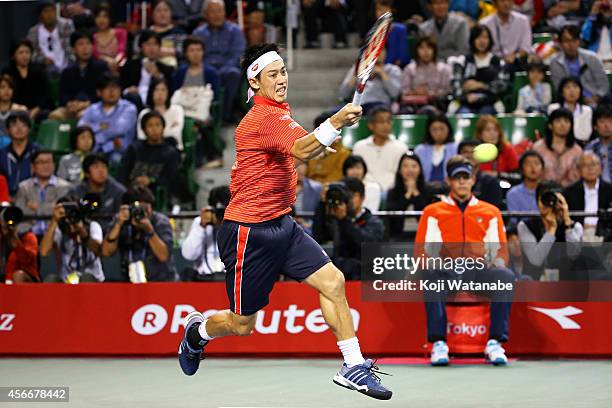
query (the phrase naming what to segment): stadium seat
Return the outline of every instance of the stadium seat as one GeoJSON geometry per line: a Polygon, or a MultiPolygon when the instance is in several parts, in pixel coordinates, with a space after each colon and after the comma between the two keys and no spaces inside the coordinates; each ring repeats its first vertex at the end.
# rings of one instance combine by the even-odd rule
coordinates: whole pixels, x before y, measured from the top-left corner
{"type": "Polygon", "coordinates": [[[193,194],[197,193],[198,186],[193,177],[193,172],[195,168],[198,133],[196,126],[196,121],[192,118],[186,117],[185,119],[182,137],[183,138],[184,154],[183,161],[179,170],[180,178],[181,179],[186,181],[188,190],[193,194]]]}
{"type": "Polygon", "coordinates": [[[416,36],[410,36],[409,34],[408,38],[409,50],[411,56],[417,55],[416,54],[416,46],[418,39],[418,37],[416,36]]]}
{"type": "Polygon", "coordinates": [[[37,133],[36,140],[39,145],[44,148],[53,151],[54,155],[60,155],[68,153],[71,151],[70,140],[70,132],[76,125],[76,121],[67,121],[45,120],[41,122],[41,123],[37,133]]]}
{"type": "Polygon", "coordinates": [[[528,78],[526,72],[517,72],[514,76],[510,97],[508,99],[504,99],[504,104],[507,112],[512,112],[516,109],[518,101],[518,95],[521,88],[529,83],[528,78]]]}
{"type": "Polygon", "coordinates": [[[609,70],[607,71],[606,72],[608,78],[608,82],[611,89],[612,89],[612,71],[609,70]]]}
{"type": "MultiPolygon", "coordinates": [[[[517,109],[518,99],[518,95],[521,88],[529,83],[528,77],[526,72],[515,72],[510,98],[508,99],[504,99],[504,103],[507,112],[512,112],[517,109]]],[[[556,98],[556,91],[554,87],[550,78],[550,74],[548,71],[544,80],[544,81],[549,83],[551,87],[553,102],[556,98]]],[[[612,71],[608,76],[609,81],[612,81],[612,71]]]]}
{"type": "Polygon", "coordinates": [[[527,114],[523,115],[503,114],[499,114],[497,118],[508,141],[512,144],[517,144],[526,139],[534,141],[537,139],[537,132],[543,138],[546,130],[546,116],[542,114],[527,114]]]}
{"type": "Polygon", "coordinates": [[[163,186],[157,186],[154,191],[155,197],[155,203],[154,207],[155,211],[162,212],[168,212],[169,208],[169,199],[168,190],[163,186]]]}
{"type": "Polygon", "coordinates": [[[59,106],[60,83],[60,82],[59,78],[55,79],[50,77],[49,82],[49,95],[51,100],[52,106],[54,108],[59,106]]]}
{"type": "Polygon", "coordinates": [[[474,138],[476,126],[479,116],[475,114],[462,114],[458,115],[450,116],[448,118],[450,122],[454,132],[454,141],[459,144],[461,141],[470,139],[474,138]]]}
{"type": "Polygon", "coordinates": [[[424,140],[426,132],[427,115],[401,115],[394,117],[392,131],[398,140],[406,144],[409,148],[413,148],[424,140]]]}
{"type": "Polygon", "coordinates": [[[537,33],[532,35],[532,44],[539,44],[548,42],[553,40],[554,36],[554,34],[550,33],[537,33]]]}
{"type": "Polygon", "coordinates": [[[343,128],[341,133],[343,145],[351,150],[353,146],[357,141],[367,138],[370,134],[368,127],[368,122],[366,118],[362,118],[358,124],[358,125],[351,127],[347,127],[343,128]]]}
{"type": "Polygon", "coordinates": [[[196,144],[198,135],[197,130],[195,127],[195,120],[189,117],[185,117],[183,131],[182,135],[184,151],[184,156],[183,163],[190,163],[195,162],[196,144]]]}

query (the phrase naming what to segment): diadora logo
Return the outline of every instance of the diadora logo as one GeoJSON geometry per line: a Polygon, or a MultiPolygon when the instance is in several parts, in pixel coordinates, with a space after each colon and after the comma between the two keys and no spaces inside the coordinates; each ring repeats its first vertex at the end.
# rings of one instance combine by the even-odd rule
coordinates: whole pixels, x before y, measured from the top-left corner
{"type": "Polygon", "coordinates": [[[487,329],[485,325],[469,325],[465,323],[457,324],[450,322],[447,325],[447,334],[462,335],[466,335],[473,338],[479,335],[484,335],[487,333],[487,329]]]}
{"type": "Polygon", "coordinates": [[[567,306],[563,308],[548,308],[534,307],[530,306],[529,308],[533,310],[541,313],[549,317],[559,324],[560,327],[565,330],[578,330],[582,327],[574,320],[568,317],[578,315],[583,313],[583,310],[577,308],[572,306],[567,306]]]}
{"type": "Polygon", "coordinates": [[[12,323],[13,322],[15,318],[15,314],[11,314],[5,313],[7,314],[0,314],[0,331],[10,331],[14,328],[12,323]]]}
{"type": "MultiPolygon", "coordinates": [[[[284,330],[292,335],[300,333],[305,330],[313,333],[321,333],[329,329],[324,320],[321,309],[316,309],[309,312],[303,309],[298,309],[297,305],[290,305],[284,310],[274,310],[260,311],[257,316],[255,331],[260,334],[277,334],[281,328],[282,319],[284,319],[284,330]]],[[[166,327],[169,320],[169,314],[165,308],[157,304],[148,304],[142,306],[135,311],[131,319],[131,325],[134,331],[141,335],[153,335],[159,333],[166,327]]],[[[184,318],[195,309],[192,305],[178,304],[174,308],[170,325],[170,333],[177,333],[184,324],[184,318]]],[[[360,315],[358,311],[350,308],[356,332],[358,330],[360,315]]],[[[218,312],[214,308],[202,313],[206,318],[218,312]]]]}

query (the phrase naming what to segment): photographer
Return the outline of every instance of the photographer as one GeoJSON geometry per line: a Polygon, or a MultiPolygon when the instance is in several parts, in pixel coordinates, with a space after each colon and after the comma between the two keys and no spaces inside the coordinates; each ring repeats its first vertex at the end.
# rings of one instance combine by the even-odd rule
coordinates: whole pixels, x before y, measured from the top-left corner
{"type": "Polygon", "coordinates": [[[102,256],[108,257],[113,255],[119,250],[121,261],[121,272],[123,280],[128,280],[133,283],[143,283],[149,281],[177,281],[177,276],[171,252],[173,240],[171,224],[165,215],[153,211],[154,197],[152,193],[148,188],[140,186],[133,186],[122,197],[123,204],[118,213],[111,224],[112,226],[102,245],[102,256]]]}
{"type": "Polygon", "coordinates": [[[211,189],[208,201],[209,206],[202,208],[200,212],[200,216],[195,218],[193,221],[188,235],[182,244],[181,251],[182,255],[186,260],[194,262],[193,268],[187,269],[182,278],[183,281],[222,281],[226,279],[224,274],[225,268],[221,260],[217,244],[217,228],[222,222],[225,209],[229,203],[230,197],[230,191],[228,186],[220,186],[211,189]]]}
{"type": "MultiPolygon", "coordinates": [[[[100,204],[99,213],[105,215],[111,215],[117,213],[121,205],[121,197],[126,192],[126,188],[114,179],[109,173],[109,165],[108,160],[104,154],[98,153],[88,155],[84,158],[82,166],[84,178],[71,192],[80,198],[84,197],[88,194],[94,193],[100,196],[100,204]]],[[[99,221],[104,231],[108,230],[110,219],[106,218],[99,221]]]]}
{"type": "MultiPolygon", "coordinates": [[[[39,150],[31,154],[32,177],[25,180],[20,183],[15,199],[15,204],[22,209],[25,215],[38,217],[51,216],[54,204],[59,198],[67,194],[70,188],[70,184],[66,181],[54,175],[55,168],[52,151],[47,150],[39,150]]],[[[46,231],[48,222],[43,219],[36,219],[25,223],[31,225],[32,231],[38,238],[42,237],[46,231]]]]}
{"type": "Polygon", "coordinates": [[[81,282],[101,282],[105,280],[100,256],[103,237],[102,229],[99,223],[89,219],[90,214],[96,209],[100,198],[91,196],[81,200],[77,196],[69,195],[59,199],[54,208],[51,220],[40,244],[40,255],[44,257],[50,254],[52,248],[61,255],[62,262],[60,275],[50,274],[45,277],[45,282],[64,282],[73,284],[81,282]]]}
{"type": "Polygon", "coordinates": [[[38,242],[36,236],[30,231],[19,233],[18,226],[23,217],[23,212],[17,207],[13,206],[8,203],[2,203],[0,207],[0,274],[4,274],[4,280],[6,284],[18,284],[25,283],[40,282],[40,276],[38,264],[38,242]]]}
{"type": "Polygon", "coordinates": [[[364,184],[360,180],[353,178],[346,178],[343,183],[333,183],[326,186],[321,195],[322,200],[316,210],[313,225],[314,237],[318,243],[333,240],[334,248],[333,261],[344,274],[347,280],[359,280],[361,275],[361,244],[367,242],[375,242],[380,241],[384,238],[385,230],[383,221],[363,206],[365,190],[364,184]]]}
{"type": "Polygon", "coordinates": [[[580,223],[572,221],[570,217],[567,203],[561,192],[561,186],[554,182],[546,181],[540,183],[536,189],[536,197],[540,214],[540,218],[520,221],[517,226],[518,234],[524,258],[522,274],[529,276],[535,280],[539,280],[545,269],[559,269],[564,276],[565,272],[561,267],[568,264],[567,257],[571,260],[576,258],[580,252],[583,232],[583,228],[580,223]],[[562,251],[560,246],[553,246],[557,243],[568,243],[566,251],[562,251]]]}

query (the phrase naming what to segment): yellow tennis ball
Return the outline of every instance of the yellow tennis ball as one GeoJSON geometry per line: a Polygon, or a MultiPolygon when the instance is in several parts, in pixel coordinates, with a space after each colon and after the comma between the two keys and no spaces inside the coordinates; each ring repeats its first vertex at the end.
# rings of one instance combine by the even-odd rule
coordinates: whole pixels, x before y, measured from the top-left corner
{"type": "Polygon", "coordinates": [[[498,152],[496,145],[489,143],[482,143],[475,147],[473,152],[473,156],[475,160],[481,163],[486,163],[494,160],[497,158],[498,152]]]}

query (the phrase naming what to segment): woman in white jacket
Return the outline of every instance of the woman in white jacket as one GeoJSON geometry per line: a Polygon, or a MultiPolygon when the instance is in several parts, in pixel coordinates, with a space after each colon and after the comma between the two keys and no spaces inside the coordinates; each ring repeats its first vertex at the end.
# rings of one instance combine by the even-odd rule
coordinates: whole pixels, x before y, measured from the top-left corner
{"type": "Polygon", "coordinates": [[[138,135],[138,139],[143,140],[147,139],[140,125],[142,117],[149,111],[154,110],[160,113],[164,118],[166,125],[164,131],[164,137],[172,139],[179,151],[183,150],[182,136],[184,125],[184,120],[185,116],[183,107],[179,105],[170,104],[170,87],[164,79],[152,78],[146,101],[147,107],[140,112],[137,125],[138,135]]]}
{"type": "Polygon", "coordinates": [[[573,127],[575,139],[583,146],[589,141],[592,133],[592,108],[582,103],[583,87],[579,80],[572,77],[565,77],[560,83],[558,90],[558,97],[559,103],[551,104],[548,108],[548,114],[561,107],[568,109],[573,113],[574,121],[574,127],[573,127]]]}

